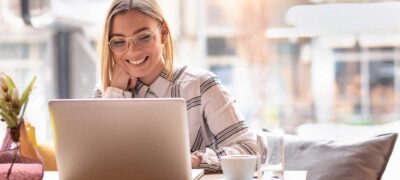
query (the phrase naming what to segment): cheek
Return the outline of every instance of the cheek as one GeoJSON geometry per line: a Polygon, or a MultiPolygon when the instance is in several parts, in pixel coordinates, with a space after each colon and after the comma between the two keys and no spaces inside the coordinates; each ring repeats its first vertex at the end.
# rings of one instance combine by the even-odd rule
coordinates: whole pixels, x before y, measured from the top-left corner
{"type": "Polygon", "coordinates": [[[112,56],[115,62],[116,61],[120,61],[121,60],[123,55],[118,55],[113,53],[112,56]]]}
{"type": "Polygon", "coordinates": [[[158,51],[156,48],[149,48],[145,50],[142,50],[139,54],[138,52],[138,56],[143,58],[147,56],[148,56],[152,59],[157,59],[154,57],[157,57],[158,51]]]}
{"type": "Polygon", "coordinates": [[[159,58],[162,53],[163,49],[163,46],[159,44],[154,44],[151,49],[148,53],[148,55],[153,56],[152,58],[154,59],[159,58]]]}

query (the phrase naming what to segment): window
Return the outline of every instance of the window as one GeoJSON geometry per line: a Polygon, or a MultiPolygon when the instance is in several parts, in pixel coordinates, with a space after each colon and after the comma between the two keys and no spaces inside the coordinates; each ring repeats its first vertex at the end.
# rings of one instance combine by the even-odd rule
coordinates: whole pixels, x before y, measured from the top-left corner
{"type": "Polygon", "coordinates": [[[361,108],[361,66],[360,62],[336,62],[335,81],[335,92],[336,96],[335,101],[335,109],[336,119],[340,119],[348,117],[354,115],[362,115],[361,108]]]}
{"type": "Polygon", "coordinates": [[[232,65],[211,65],[210,67],[210,71],[214,72],[221,80],[221,82],[225,85],[232,85],[233,82],[232,77],[233,73],[233,69],[232,65]]]}
{"type": "Polygon", "coordinates": [[[392,120],[398,118],[400,114],[395,110],[398,103],[397,93],[400,89],[396,87],[396,81],[400,80],[396,75],[395,70],[396,63],[395,54],[395,48],[391,47],[377,47],[375,48],[348,48],[334,49],[336,59],[335,72],[335,115],[337,120],[353,123],[375,123],[392,120]]]}
{"type": "Polygon", "coordinates": [[[395,113],[396,96],[394,82],[395,84],[394,64],[394,60],[384,60],[382,61],[374,61],[370,62],[369,67],[369,85],[370,93],[369,91],[370,107],[370,111],[372,115],[378,119],[383,115],[391,113],[395,113]]]}
{"type": "MultiPolygon", "coordinates": [[[[48,100],[55,97],[55,92],[56,82],[54,77],[55,71],[53,65],[54,61],[51,59],[50,40],[50,34],[47,36],[38,37],[33,40],[28,37],[24,38],[16,37],[16,39],[11,39],[7,38],[7,40],[0,41],[0,72],[3,71],[12,77],[21,92],[28,84],[35,74],[37,78],[34,91],[32,92],[26,113],[26,119],[35,125],[36,131],[36,135],[39,140],[48,140],[50,137],[50,129],[47,105],[48,100]]],[[[2,132],[5,128],[0,128],[0,137],[6,133],[2,132]]]]}
{"type": "Polygon", "coordinates": [[[223,37],[210,37],[208,38],[207,39],[207,54],[210,56],[214,56],[231,55],[235,55],[236,53],[236,51],[233,43],[230,43],[228,39],[223,37]]]}
{"type": "Polygon", "coordinates": [[[29,52],[30,48],[29,44],[25,43],[1,43],[0,46],[0,60],[2,59],[17,60],[15,59],[21,60],[25,59],[26,60],[29,56],[29,52]]]}

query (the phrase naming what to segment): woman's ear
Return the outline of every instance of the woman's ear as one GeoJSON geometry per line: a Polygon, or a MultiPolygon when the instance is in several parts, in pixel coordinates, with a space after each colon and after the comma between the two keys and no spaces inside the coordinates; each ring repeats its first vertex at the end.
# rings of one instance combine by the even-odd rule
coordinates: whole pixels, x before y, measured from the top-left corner
{"type": "Polygon", "coordinates": [[[161,39],[163,44],[165,44],[166,41],[169,33],[169,29],[168,28],[165,24],[165,23],[162,24],[161,33],[161,39]]]}

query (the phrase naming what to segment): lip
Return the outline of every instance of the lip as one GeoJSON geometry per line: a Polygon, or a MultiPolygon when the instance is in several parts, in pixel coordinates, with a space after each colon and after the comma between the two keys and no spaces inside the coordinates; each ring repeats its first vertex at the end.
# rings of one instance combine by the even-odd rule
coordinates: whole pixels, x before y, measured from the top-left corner
{"type": "Polygon", "coordinates": [[[126,62],[130,64],[137,65],[141,64],[147,60],[148,60],[149,56],[146,56],[145,58],[138,60],[130,60],[126,59],[126,62]]]}

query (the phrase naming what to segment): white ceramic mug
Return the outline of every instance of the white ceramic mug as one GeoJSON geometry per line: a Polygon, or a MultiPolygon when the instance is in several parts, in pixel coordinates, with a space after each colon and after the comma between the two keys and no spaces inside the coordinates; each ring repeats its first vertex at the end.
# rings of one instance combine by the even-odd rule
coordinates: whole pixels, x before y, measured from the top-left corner
{"type": "Polygon", "coordinates": [[[221,163],[224,176],[227,180],[249,180],[253,179],[254,171],[255,173],[257,157],[253,155],[227,155],[221,157],[221,163]]]}

